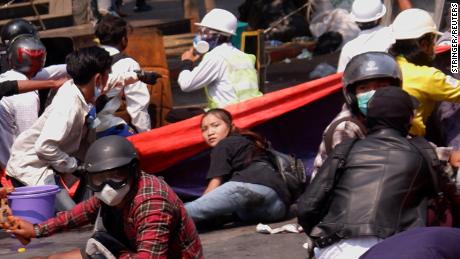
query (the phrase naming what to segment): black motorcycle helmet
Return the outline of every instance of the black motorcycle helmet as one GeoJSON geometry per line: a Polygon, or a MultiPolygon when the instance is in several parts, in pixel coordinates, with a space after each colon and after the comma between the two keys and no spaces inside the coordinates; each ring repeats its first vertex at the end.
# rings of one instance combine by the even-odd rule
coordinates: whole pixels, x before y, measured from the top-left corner
{"type": "Polygon", "coordinates": [[[7,52],[7,57],[10,68],[14,69],[24,74],[30,78],[36,75],[37,72],[44,67],[46,59],[46,48],[42,43],[36,36],[30,35],[20,35],[13,40],[8,47],[7,52]]]}
{"type": "Polygon", "coordinates": [[[26,34],[35,35],[37,34],[37,31],[34,25],[30,22],[26,20],[19,18],[18,19],[14,19],[5,24],[2,28],[1,33],[1,42],[6,46],[15,38],[20,35],[26,34]]]}
{"type": "Polygon", "coordinates": [[[93,173],[98,173],[132,164],[137,166],[138,162],[138,157],[137,152],[132,144],[126,138],[119,136],[113,135],[98,139],[91,145],[86,154],[84,164],[85,171],[89,174],[93,173]]]}
{"type": "Polygon", "coordinates": [[[402,74],[399,66],[394,58],[390,55],[384,52],[368,52],[366,53],[360,54],[352,58],[348,63],[344,71],[342,80],[343,86],[343,93],[346,103],[353,114],[361,114],[359,110],[355,91],[357,83],[370,79],[388,78],[392,81],[389,85],[400,87],[402,87],[402,74]]]}

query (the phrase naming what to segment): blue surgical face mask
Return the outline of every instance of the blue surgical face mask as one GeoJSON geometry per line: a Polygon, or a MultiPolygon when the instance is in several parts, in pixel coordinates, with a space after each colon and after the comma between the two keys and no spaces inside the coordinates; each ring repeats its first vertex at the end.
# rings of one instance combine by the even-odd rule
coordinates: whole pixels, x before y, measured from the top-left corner
{"type": "Polygon", "coordinates": [[[373,90],[372,90],[367,92],[358,94],[356,96],[359,110],[366,116],[367,116],[367,110],[369,101],[375,93],[377,91],[373,90]]]}

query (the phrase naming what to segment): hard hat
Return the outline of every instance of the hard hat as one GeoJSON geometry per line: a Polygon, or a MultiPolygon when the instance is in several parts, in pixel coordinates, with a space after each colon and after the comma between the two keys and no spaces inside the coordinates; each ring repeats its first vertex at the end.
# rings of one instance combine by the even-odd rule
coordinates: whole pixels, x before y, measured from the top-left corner
{"type": "Polygon", "coordinates": [[[46,60],[46,48],[39,39],[35,36],[27,34],[23,34],[16,37],[9,45],[7,49],[7,56],[9,64],[11,68],[24,74],[30,78],[34,76],[39,70],[43,68],[46,60]]]}
{"type": "Polygon", "coordinates": [[[396,40],[412,39],[416,39],[422,36],[427,33],[433,33],[438,35],[442,35],[442,33],[438,31],[435,23],[429,13],[424,10],[416,8],[407,9],[398,14],[391,26],[393,30],[394,36],[396,40]]]}
{"type": "Polygon", "coordinates": [[[384,4],[379,0],[355,0],[352,5],[351,17],[355,22],[364,23],[375,21],[383,17],[386,13],[386,8],[384,4]]]}
{"type": "Polygon", "coordinates": [[[399,66],[392,56],[384,52],[367,52],[354,57],[348,62],[344,72],[342,80],[343,86],[343,93],[347,104],[353,113],[360,112],[357,105],[356,92],[355,94],[356,83],[369,79],[388,78],[393,80],[392,86],[402,87],[402,74],[399,66]]]}
{"type": "Polygon", "coordinates": [[[236,35],[237,23],[237,18],[230,12],[226,10],[222,9],[215,8],[205,15],[200,23],[195,23],[195,25],[208,28],[214,30],[225,33],[225,34],[236,35]]]}
{"type": "Polygon", "coordinates": [[[14,19],[5,24],[2,29],[1,34],[1,40],[4,45],[7,45],[16,37],[23,34],[27,34],[36,35],[37,31],[34,25],[30,22],[26,20],[19,18],[18,19],[14,19]]]}
{"type": "Polygon", "coordinates": [[[89,148],[86,154],[84,163],[85,171],[89,173],[98,173],[104,171],[113,169],[127,165],[134,161],[138,161],[138,156],[136,151],[133,145],[124,137],[119,136],[115,135],[110,135],[112,136],[103,137],[95,141],[89,148]]]}

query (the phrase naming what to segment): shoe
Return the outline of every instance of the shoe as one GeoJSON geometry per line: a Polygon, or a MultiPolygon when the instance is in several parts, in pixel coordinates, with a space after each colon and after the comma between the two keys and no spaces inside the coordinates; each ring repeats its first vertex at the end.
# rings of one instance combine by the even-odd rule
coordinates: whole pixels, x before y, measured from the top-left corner
{"type": "Polygon", "coordinates": [[[146,4],[142,4],[144,5],[137,6],[136,5],[133,9],[134,12],[145,12],[149,11],[153,9],[150,5],[146,4]]]}

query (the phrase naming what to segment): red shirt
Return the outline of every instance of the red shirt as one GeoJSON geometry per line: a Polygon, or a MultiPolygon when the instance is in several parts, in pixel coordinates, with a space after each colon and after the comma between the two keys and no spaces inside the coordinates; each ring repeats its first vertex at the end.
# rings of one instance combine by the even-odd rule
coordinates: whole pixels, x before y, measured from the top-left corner
{"type": "MultiPolygon", "coordinates": [[[[194,224],[190,217],[186,213],[183,203],[169,186],[162,180],[152,175],[142,173],[138,185],[138,190],[132,202],[123,209],[123,219],[125,223],[124,232],[131,247],[136,247],[138,251],[132,251],[122,254],[119,258],[203,258],[202,248],[201,243],[194,224]]],[[[94,222],[102,202],[95,197],[93,197],[88,200],[77,204],[72,210],[60,213],[56,216],[39,225],[41,236],[48,236],[60,231],[85,225],[94,222]]]]}

